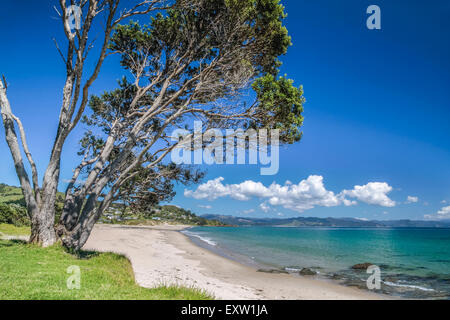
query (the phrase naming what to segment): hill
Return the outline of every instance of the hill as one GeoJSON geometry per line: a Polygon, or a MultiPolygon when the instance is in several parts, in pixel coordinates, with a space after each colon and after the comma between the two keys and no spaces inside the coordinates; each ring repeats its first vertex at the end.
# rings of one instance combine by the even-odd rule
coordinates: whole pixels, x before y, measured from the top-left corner
{"type": "Polygon", "coordinates": [[[217,220],[197,216],[195,213],[177,206],[171,205],[157,206],[148,212],[132,213],[128,208],[124,208],[122,204],[113,204],[107,211],[102,218],[100,222],[109,223],[133,225],[138,225],[142,224],[147,225],[162,224],[160,223],[178,224],[202,226],[223,226],[226,225],[217,220]]]}
{"type": "Polygon", "coordinates": [[[217,220],[226,224],[240,226],[268,226],[291,227],[334,227],[363,228],[450,228],[450,221],[417,221],[409,220],[375,221],[367,221],[359,219],[349,218],[324,218],[302,217],[283,219],[257,218],[250,218],[216,215],[203,215],[204,218],[217,220]]]}
{"type": "Polygon", "coordinates": [[[0,203],[9,204],[15,204],[25,206],[23,195],[21,189],[17,187],[9,186],[5,184],[0,184],[0,203]]]}

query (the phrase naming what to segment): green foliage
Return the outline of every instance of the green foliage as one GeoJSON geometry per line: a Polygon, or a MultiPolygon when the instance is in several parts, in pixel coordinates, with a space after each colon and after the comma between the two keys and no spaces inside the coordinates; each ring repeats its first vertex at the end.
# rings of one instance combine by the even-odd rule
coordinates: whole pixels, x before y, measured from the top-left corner
{"type": "MultiPolygon", "coordinates": [[[[0,184],[0,223],[11,224],[17,226],[29,226],[31,223],[28,216],[25,201],[21,189],[17,187],[11,186],[4,184],[0,184]]],[[[64,200],[64,193],[57,193],[57,196],[55,204],[56,217],[55,221],[58,221],[60,214],[61,216],[64,200]]]]}
{"type": "Polygon", "coordinates": [[[0,300],[208,300],[213,298],[199,289],[176,287],[162,287],[154,289],[148,289],[140,287],[135,283],[134,274],[129,260],[122,256],[110,253],[82,252],[76,256],[68,253],[58,246],[44,248],[13,241],[0,241],[0,300]],[[74,265],[79,266],[81,270],[81,290],[69,290],[66,284],[68,276],[67,268],[74,265]]]}
{"type": "Polygon", "coordinates": [[[107,223],[133,225],[153,225],[163,223],[188,225],[199,226],[225,226],[227,225],[216,220],[211,220],[200,217],[189,210],[184,209],[177,206],[169,205],[161,206],[157,205],[147,208],[147,210],[138,212],[129,208],[116,203],[105,214],[101,221],[107,223]]]}
{"type": "Polygon", "coordinates": [[[0,203],[9,204],[16,204],[22,206],[26,206],[21,189],[16,187],[5,185],[7,184],[0,184],[0,203]]]}
{"type": "Polygon", "coordinates": [[[204,175],[202,172],[193,170],[189,167],[186,167],[170,163],[168,164],[160,164],[155,168],[138,167],[135,172],[137,173],[133,178],[128,180],[125,184],[120,187],[120,195],[117,200],[121,201],[125,204],[135,213],[146,212],[152,209],[153,207],[161,202],[166,202],[171,201],[176,194],[174,191],[175,181],[182,184],[187,185],[194,183],[198,183],[204,175]]]}
{"type": "MultiPolygon", "coordinates": [[[[179,60],[170,58],[173,52],[177,52],[177,57],[187,55],[191,58],[188,68],[176,75],[174,80],[181,79],[184,84],[197,75],[208,66],[211,61],[228,56],[222,63],[227,67],[217,68],[208,74],[209,79],[205,79],[213,89],[205,91],[203,96],[196,93],[193,103],[201,103],[208,109],[207,105],[225,99],[233,99],[237,93],[233,89],[236,83],[230,83],[224,74],[247,73],[257,97],[256,112],[250,117],[241,121],[240,125],[254,128],[279,129],[282,143],[294,143],[301,139],[302,133],[300,129],[303,124],[303,105],[305,101],[302,87],[295,87],[292,80],[281,77],[277,80],[278,69],[281,64],[278,58],[286,53],[291,44],[291,39],[283,22],[286,16],[283,6],[276,0],[198,0],[191,6],[181,5],[164,14],[160,13],[152,17],[149,25],[141,25],[135,22],[117,27],[109,48],[122,54],[121,65],[135,73],[136,65],[141,65],[151,57],[160,57],[150,61],[148,68],[149,80],[153,80],[158,71],[165,65],[163,76],[170,73],[178,64],[179,60]]],[[[116,91],[106,94],[101,98],[93,99],[93,109],[96,114],[99,110],[98,106],[107,102],[120,110],[128,110],[132,85],[127,85],[126,94],[116,91]]],[[[197,83],[195,80],[178,99],[178,105],[185,101],[197,83]]],[[[143,104],[151,104],[159,88],[155,88],[147,96],[143,104]]],[[[243,77],[236,82],[247,80],[243,77]]],[[[122,91],[126,87],[121,83],[122,91]]]]}
{"type": "Polygon", "coordinates": [[[5,184],[0,184],[0,223],[7,224],[11,224],[17,226],[26,226],[30,225],[30,223],[26,208],[22,192],[20,188],[9,186],[5,184]]]}
{"type": "Polygon", "coordinates": [[[250,38],[258,39],[262,42],[265,49],[255,61],[260,69],[265,73],[269,73],[274,75],[278,73],[277,69],[281,64],[278,59],[279,56],[286,54],[288,48],[292,45],[291,38],[288,34],[288,30],[283,25],[283,21],[287,16],[284,11],[284,7],[281,5],[279,0],[225,0],[226,5],[235,16],[245,19],[248,26],[246,32],[250,38]]]}
{"type": "Polygon", "coordinates": [[[297,88],[293,86],[293,81],[280,76],[278,80],[272,75],[268,74],[256,80],[253,84],[253,88],[257,95],[260,104],[259,111],[263,114],[258,118],[263,119],[258,123],[254,123],[249,126],[257,129],[263,128],[278,129],[281,133],[280,140],[285,143],[292,143],[297,142],[301,139],[302,135],[300,128],[303,124],[303,105],[305,101],[302,87],[297,88]]]}
{"type": "Polygon", "coordinates": [[[0,203],[0,223],[11,224],[17,226],[26,226],[30,225],[30,221],[28,216],[27,211],[24,207],[14,204],[9,205],[9,204],[0,203]]]}
{"type": "Polygon", "coordinates": [[[206,225],[215,226],[219,226],[223,225],[221,222],[208,220],[198,216],[194,213],[188,210],[175,206],[167,205],[169,206],[160,207],[160,211],[157,216],[163,217],[167,217],[179,222],[183,224],[191,225],[208,226],[206,225]]]}
{"type": "MultiPolygon", "coordinates": [[[[188,51],[190,42],[199,45],[194,53],[199,60],[206,55],[211,60],[221,54],[228,53],[223,51],[239,46],[243,55],[253,67],[261,72],[276,74],[280,63],[278,57],[286,53],[291,41],[287,29],[283,26],[282,22],[286,15],[283,7],[278,0],[204,0],[196,2],[193,6],[181,5],[168,11],[166,15],[160,13],[151,19],[150,25],[140,26],[136,21],[124,26],[118,26],[110,47],[111,50],[127,53],[122,56],[122,65],[128,68],[145,56],[159,56],[164,49],[169,52],[184,45],[188,51]],[[237,30],[233,30],[233,36],[229,38],[227,33],[238,21],[242,23],[242,27],[237,30]],[[223,30],[218,31],[211,27],[219,20],[223,30]]],[[[190,70],[192,75],[200,66],[199,65],[190,70]]]]}

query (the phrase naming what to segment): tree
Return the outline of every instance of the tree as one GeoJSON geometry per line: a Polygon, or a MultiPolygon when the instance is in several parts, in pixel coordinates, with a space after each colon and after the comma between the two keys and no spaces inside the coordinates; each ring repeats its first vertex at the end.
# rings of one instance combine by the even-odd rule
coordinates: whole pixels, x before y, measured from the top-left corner
{"type": "Polygon", "coordinates": [[[4,76],[0,83],[0,104],[6,139],[11,153],[27,207],[28,213],[32,222],[32,226],[30,242],[48,246],[53,244],[57,239],[54,227],[55,211],[54,207],[60,175],[61,153],[67,138],[80,121],[88,102],[90,88],[98,76],[104,61],[108,54],[108,45],[114,28],[124,20],[134,16],[146,14],[167,7],[169,4],[162,0],[142,0],[134,4],[131,9],[119,8],[120,0],[81,0],[77,1],[59,0],[61,21],[67,43],[65,56],[57,43],[57,48],[63,59],[66,70],[66,77],[63,89],[63,99],[61,105],[58,127],[49,162],[43,178],[42,185],[39,184],[37,169],[27,143],[25,131],[19,118],[14,115],[7,97],[7,84],[4,76]],[[94,59],[96,63],[92,71],[85,68],[86,60],[95,43],[90,37],[90,31],[96,23],[100,24],[104,20],[104,32],[100,49],[94,59]],[[82,11],[80,29],[71,30],[71,5],[78,5],[82,11]],[[21,144],[31,168],[31,182],[25,167],[20,148],[21,144]],[[16,124],[20,134],[20,141],[16,131],[16,124]]]}
{"type": "MultiPolygon", "coordinates": [[[[49,219],[53,214],[50,205],[55,200],[48,196],[50,181],[57,189],[57,180],[47,178],[59,173],[59,160],[44,178],[42,196],[33,171],[34,194],[23,166],[14,129],[14,120],[20,129],[22,142],[26,141],[19,120],[11,114],[7,100],[2,98],[2,112],[7,136],[27,203],[28,211],[37,216],[32,222],[38,241],[32,238],[33,242],[53,243],[57,236],[68,247],[78,250],[85,244],[95,224],[104,212],[113,202],[122,197],[137,198],[144,196],[146,200],[157,202],[171,196],[171,181],[194,182],[201,176],[190,169],[173,165],[164,159],[180,144],[170,138],[176,128],[191,128],[194,119],[203,121],[205,130],[212,128],[237,128],[279,129],[281,142],[292,143],[300,140],[304,99],[302,88],[295,88],[291,80],[278,76],[279,56],[285,54],[291,42],[283,22],[286,13],[278,0],[197,0],[193,1],[179,1],[151,16],[148,26],[133,22],[123,25],[109,22],[99,64],[109,53],[121,55],[121,64],[130,76],[121,81],[117,89],[88,99],[89,81],[82,95],[80,108],[74,116],[72,109],[77,86],[82,79],[79,67],[67,94],[68,105],[63,105],[55,149],[60,154],[63,141],[57,140],[62,130],[64,139],[81,119],[92,127],[82,142],[83,161],[75,171],[67,190],[61,217],[55,231],[49,219]],[[91,112],[87,115],[84,108],[89,104],[91,112]],[[83,173],[86,179],[79,179],[83,173]]],[[[146,13],[162,5],[161,1],[152,1],[146,13]]],[[[88,12],[82,26],[92,23],[88,12]]],[[[111,10],[114,1],[107,1],[105,8],[111,10]]],[[[28,152],[24,142],[24,149],[27,156],[28,152]]],[[[80,37],[82,44],[86,37],[80,37]]]]}

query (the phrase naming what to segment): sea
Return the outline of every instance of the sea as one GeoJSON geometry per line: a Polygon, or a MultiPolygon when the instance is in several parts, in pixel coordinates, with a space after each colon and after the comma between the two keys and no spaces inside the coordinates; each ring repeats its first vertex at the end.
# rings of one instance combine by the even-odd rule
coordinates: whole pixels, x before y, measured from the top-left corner
{"type": "Polygon", "coordinates": [[[369,290],[367,283],[370,276],[375,275],[364,270],[354,270],[352,266],[363,263],[369,263],[379,268],[380,273],[377,281],[373,277],[369,280],[374,285],[379,284],[379,289],[371,287],[373,292],[396,297],[414,299],[450,299],[450,229],[372,229],[350,228],[303,228],[281,227],[196,227],[184,231],[194,242],[223,256],[260,269],[284,270],[295,276],[304,268],[308,268],[318,273],[315,277],[337,282],[347,286],[357,287],[363,290],[369,290]]]}

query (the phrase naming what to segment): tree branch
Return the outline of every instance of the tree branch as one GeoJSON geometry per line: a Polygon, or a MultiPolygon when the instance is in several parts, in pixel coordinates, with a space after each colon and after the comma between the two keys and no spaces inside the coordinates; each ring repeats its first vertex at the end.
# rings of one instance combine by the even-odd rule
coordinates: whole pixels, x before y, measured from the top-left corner
{"type": "Polygon", "coordinates": [[[13,117],[9,101],[6,94],[6,81],[4,79],[0,81],[0,104],[2,119],[4,124],[6,140],[11,152],[16,170],[17,175],[19,179],[27,207],[30,218],[36,213],[38,208],[36,200],[33,195],[33,191],[30,182],[29,177],[25,169],[21,153],[17,135],[16,134],[14,126],[14,117],[13,117]]]}
{"type": "Polygon", "coordinates": [[[32,170],[32,177],[35,193],[37,204],[39,207],[41,204],[41,199],[37,168],[30,151],[28,145],[24,128],[22,123],[20,119],[14,115],[12,113],[11,115],[12,117],[16,122],[19,128],[23,148],[32,170]]]}

